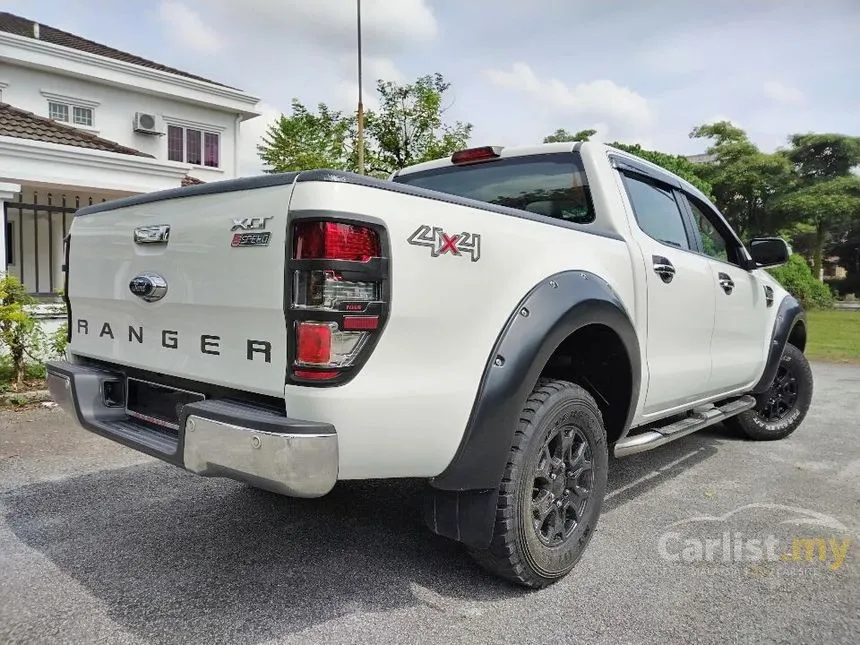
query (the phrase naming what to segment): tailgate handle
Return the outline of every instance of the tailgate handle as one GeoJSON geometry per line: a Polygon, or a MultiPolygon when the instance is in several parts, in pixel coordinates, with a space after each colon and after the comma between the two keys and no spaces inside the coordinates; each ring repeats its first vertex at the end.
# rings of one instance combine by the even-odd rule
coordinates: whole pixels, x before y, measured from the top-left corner
{"type": "Polygon", "coordinates": [[[138,227],[134,229],[134,244],[167,244],[169,239],[170,225],[156,225],[154,226],[148,226],[138,227]]]}

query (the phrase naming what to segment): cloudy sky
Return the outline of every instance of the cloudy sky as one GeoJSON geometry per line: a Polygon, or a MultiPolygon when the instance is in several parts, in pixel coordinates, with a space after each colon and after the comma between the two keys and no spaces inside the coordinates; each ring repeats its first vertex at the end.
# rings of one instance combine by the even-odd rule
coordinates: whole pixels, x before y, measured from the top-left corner
{"type": "MultiPolygon", "coordinates": [[[[787,132],[834,131],[860,135],[860,0],[711,0],[707,2],[664,0],[362,0],[365,102],[372,107],[375,79],[410,80],[422,74],[440,72],[452,83],[447,116],[474,123],[473,143],[507,145],[537,142],[560,126],[574,131],[594,127],[602,137],[685,154],[701,152],[705,142],[688,139],[689,130],[696,124],[726,118],[746,129],[762,148],[770,150],[784,143],[787,132]]],[[[244,126],[243,173],[259,169],[253,147],[269,120],[296,97],[309,106],[321,101],[352,111],[357,99],[355,48],[355,0],[0,0],[0,8],[245,90],[261,98],[262,115],[244,126]]]]}

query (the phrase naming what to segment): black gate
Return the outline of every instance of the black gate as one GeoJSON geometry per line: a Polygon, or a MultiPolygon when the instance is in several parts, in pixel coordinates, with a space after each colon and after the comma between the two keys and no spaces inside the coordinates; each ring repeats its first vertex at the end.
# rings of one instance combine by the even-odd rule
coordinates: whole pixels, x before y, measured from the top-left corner
{"type": "Polygon", "coordinates": [[[7,273],[18,277],[30,294],[41,296],[55,295],[57,290],[62,287],[61,273],[62,257],[62,240],[68,232],[73,216],[77,209],[93,203],[92,196],[83,201],[79,196],[70,197],[65,194],[41,193],[32,193],[32,201],[26,201],[22,192],[16,202],[4,202],[4,215],[7,273]]]}

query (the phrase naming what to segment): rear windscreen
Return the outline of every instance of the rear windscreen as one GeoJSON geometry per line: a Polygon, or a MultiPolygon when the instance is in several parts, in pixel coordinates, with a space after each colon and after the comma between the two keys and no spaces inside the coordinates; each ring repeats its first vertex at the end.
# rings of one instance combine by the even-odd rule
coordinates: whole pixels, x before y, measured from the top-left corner
{"type": "Polygon", "coordinates": [[[402,175],[394,178],[396,182],[526,211],[575,223],[588,223],[594,221],[594,210],[581,158],[577,152],[567,152],[504,158],[470,165],[450,166],[402,175]]]}

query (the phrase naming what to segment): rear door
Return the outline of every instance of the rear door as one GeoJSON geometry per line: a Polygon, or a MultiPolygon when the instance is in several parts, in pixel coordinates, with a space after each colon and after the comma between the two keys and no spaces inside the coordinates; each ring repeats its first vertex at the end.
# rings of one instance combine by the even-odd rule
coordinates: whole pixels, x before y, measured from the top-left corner
{"type": "Polygon", "coordinates": [[[72,315],[70,352],[145,370],[275,396],[282,396],[286,363],[286,337],[284,307],[284,284],[286,217],[293,184],[218,192],[201,187],[199,191],[183,192],[181,197],[153,199],[155,195],[89,212],[76,216],[70,231],[68,291],[72,315]]]}
{"type": "Polygon", "coordinates": [[[647,333],[646,346],[648,385],[643,412],[646,416],[664,411],[701,398],[708,388],[711,368],[711,338],[713,331],[715,307],[715,289],[709,259],[693,252],[693,238],[676,189],[654,177],[628,169],[619,169],[628,201],[632,210],[631,233],[641,253],[641,259],[646,278],[647,304],[647,333]]]}

